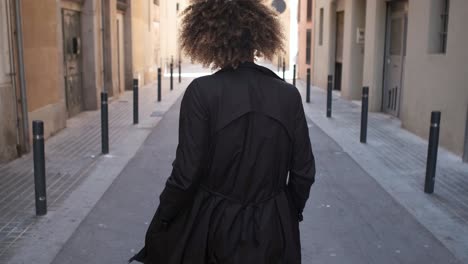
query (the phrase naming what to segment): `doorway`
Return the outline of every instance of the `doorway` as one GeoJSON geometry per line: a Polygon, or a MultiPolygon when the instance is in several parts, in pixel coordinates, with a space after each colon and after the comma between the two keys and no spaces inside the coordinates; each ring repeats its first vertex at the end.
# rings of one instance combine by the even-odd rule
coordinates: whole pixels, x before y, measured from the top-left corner
{"type": "Polygon", "coordinates": [[[406,50],[407,29],[408,15],[408,0],[402,1],[395,1],[388,3],[387,14],[386,42],[385,59],[384,65],[385,69],[384,78],[383,111],[397,117],[399,116],[400,104],[403,84],[406,50]]]}
{"type": "Polygon", "coordinates": [[[341,11],[336,13],[336,38],[335,61],[335,72],[334,89],[337,90],[341,90],[342,76],[342,68],[343,56],[344,34],[344,21],[345,17],[344,15],[344,11],[341,11]]]}
{"type": "Polygon", "coordinates": [[[63,37],[64,53],[64,72],[66,96],[66,104],[68,113],[68,117],[74,116],[83,111],[84,107],[83,96],[82,63],[81,40],[81,13],[78,11],[62,9],[63,37]]]}

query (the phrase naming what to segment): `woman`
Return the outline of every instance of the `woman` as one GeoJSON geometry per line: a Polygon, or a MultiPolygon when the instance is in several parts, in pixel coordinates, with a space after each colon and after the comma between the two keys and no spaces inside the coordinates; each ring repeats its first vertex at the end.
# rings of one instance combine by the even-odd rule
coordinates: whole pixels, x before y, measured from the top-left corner
{"type": "Polygon", "coordinates": [[[260,0],[201,0],[193,2],[184,13],[181,37],[182,47],[193,60],[221,70],[213,75],[196,79],[188,87],[183,98],[180,113],[179,142],[172,172],[160,197],[160,204],[146,234],[145,247],[132,259],[148,264],[237,264],[292,264],[301,263],[299,225],[310,188],[314,181],[315,167],[306,121],[300,95],[296,88],[286,83],[269,70],[254,63],[254,58],[262,56],[268,59],[281,50],[283,39],[279,22],[275,14],[260,0]]]}

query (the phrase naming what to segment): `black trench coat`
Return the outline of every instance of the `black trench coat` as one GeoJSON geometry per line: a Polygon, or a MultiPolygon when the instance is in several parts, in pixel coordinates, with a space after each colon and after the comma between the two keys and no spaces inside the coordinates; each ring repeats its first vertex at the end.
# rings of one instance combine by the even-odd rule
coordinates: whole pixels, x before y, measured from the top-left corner
{"type": "Polygon", "coordinates": [[[315,176],[315,165],[308,130],[300,95],[297,89],[285,82],[268,69],[252,63],[243,63],[237,69],[229,68],[223,69],[212,75],[194,80],[187,89],[182,100],[179,129],[179,142],[172,172],[160,197],[160,204],[146,234],[145,247],[132,259],[148,264],[294,264],[301,263],[299,223],[302,219],[302,212],[315,176]]]}

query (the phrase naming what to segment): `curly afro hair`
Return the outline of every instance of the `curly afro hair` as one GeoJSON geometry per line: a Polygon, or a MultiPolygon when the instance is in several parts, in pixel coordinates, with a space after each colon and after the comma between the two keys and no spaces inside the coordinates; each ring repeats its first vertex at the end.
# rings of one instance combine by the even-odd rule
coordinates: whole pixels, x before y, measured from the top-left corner
{"type": "Polygon", "coordinates": [[[284,36],[277,13],[263,2],[265,0],[192,0],[190,5],[183,13],[181,34],[180,38],[181,46],[187,55],[191,57],[193,61],[201,63],[205,67],[219,68],[230,67],[236,68],[241,62],[253,61],[255,57],[263,57],[270,60],[278,52],[282,52],[284,36]]]}

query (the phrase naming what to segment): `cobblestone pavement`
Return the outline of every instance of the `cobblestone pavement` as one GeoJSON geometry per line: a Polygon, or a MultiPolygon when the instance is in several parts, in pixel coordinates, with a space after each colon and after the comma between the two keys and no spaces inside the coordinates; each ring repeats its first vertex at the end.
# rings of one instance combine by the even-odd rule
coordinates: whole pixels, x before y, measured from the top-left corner
{"type": "MultiPolygon", "coordinates": [[[[47,194],[49,214],[57,210],[67,198],[83,181],[93,169],[98,161],[106,157],[101,155],[100,118],[100,111],[88,111],[68,120],[67,127],[46,141],[45,147],[46,151],[47,194]]],[[[34,183],[32,154],[28,154],[14,161],[0,165],[0,263],[4,263],[8,260],[19,245],[19,241],[30,238],[33,234],[30,229],[41,219],[35,216],[34,197],[34,183]]],[[[174,103],[180,95],[191,79],[186,79],[179,85],[176,77],[174,81],[175,87],[174,91],[169,91],[169,78],[164,78],[163,83],[163,99],[161,103],[156,103],[157,84],[146,85],[140,89],[140,126],[132,126],[133,118],[133,93],[125,92],[118,98],[111,98],[109,106],[109,120],[110,152],[112,156],[113,149],[132,134],[136,128],[145,128],[152,125],[161,119],[165,105],[174,103]]],[[[199,67],[184,65],[184,67],[197,69],[196,74],[202,74],[203,70],[199,67]]]]}
{"type": "MultiPolygon", "coordinates": [[[[335,91],[332,105],[333,109],[332,118],[326,118],[326,94],[324,90],[313,86],[311,92],[311,103],[305,103],[306,114],[310,118],[345,150],[365,170],[373,177],[400,203],[410,212],[427,228],[464,262],[468,264],[468,164],[462,162],[460,158],[441,148],[439,154],[435,188],[435,194],[428,195],[423,192],[426,166],[427,148],[427,141],[401,128],[401,123],[397,118],[381,113],[369,113],[368,144],[359,143],[360,131],[360,117],[361,111],[360,102],[355,102],[344,100],[335,91]]],[[[305,101],[305,82],[301,80],[296,83],[305,101]]]]}

